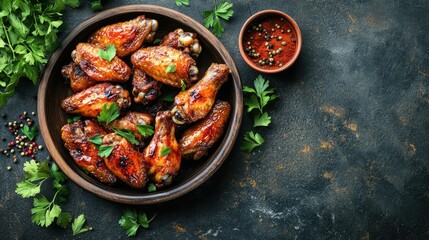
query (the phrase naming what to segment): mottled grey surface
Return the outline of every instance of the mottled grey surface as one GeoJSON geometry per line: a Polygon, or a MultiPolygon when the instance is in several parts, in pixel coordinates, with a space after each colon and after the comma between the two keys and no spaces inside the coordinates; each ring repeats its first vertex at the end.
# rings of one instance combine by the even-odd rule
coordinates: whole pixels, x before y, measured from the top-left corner
{"type": "MultiPolygon", "coordinates": [[[[301,29],[304,43],[300,57],[291,70],[275,75],[264,75],[278,91],[280,98],[268,109],[273,121],[269,128],[256,129],[266,138],[266,143],[252,154],[241,153],[238,148],[244,132],[252,129],[250,115],[245,115],[239,139],[232,153],[220,170],[203,186],[180,199],[165,204],[140,208],[150,215],[157,214],[149,229],[137,232],[139,239],[363,239],[429,239],[429,87],[429,2],[424,0],[332,1],[323,0],[277,1],[243,1],[234,1],[235,15],[225,25],[225,33],[220,39],[236,61],[244,85],[250,85],[258,73],[249,68],[240,57],[236,42],[240,27],[251,14],[264,9],[279,9],[294,17],[301,29]]],[[[71,239],[71,229],[64,230],[54,227],[46,229],[31,224],[31,200],[23,199],[14,193],[16,183],[23,178],[22,161],[14,166],[11,159],[0,155],[0,225],[1,239],[71,239]],[[12,172],[5,171],[8,164],[13,166],[12,172]]],[[[125,206],[103,200],[69,182],[71,194],[64,208],[75,216],[83,212],[94,231],[77,236],[76,239],[125,239],[126,235],[117,223],[125,206]]],[[[20,112],[36,110],[36,87],[26,82],[22,82],[14,98],[0,112],[8,114],[8,119],[15,118],[20,112]]],[[[202,22],[202,11],[208,9],[212,2],[208,0],[190,0],[191,7],[176,7],[173,0],[147,1],[135,1],[107,0],[106,8],[135,3],[156,4],[174,9],[202,22]]],[[[62,38],[76,26],[93,14],[84,0],[80,9],[65,12],[67,27],[62,38]]],[[[11,136],[1,126],[0,133],[11,140],[11,136]]],[[[46,151],[38,156],[47,157],[46,151]]],[[[0,142],[2,148],[6,142],[0,142]]]]}

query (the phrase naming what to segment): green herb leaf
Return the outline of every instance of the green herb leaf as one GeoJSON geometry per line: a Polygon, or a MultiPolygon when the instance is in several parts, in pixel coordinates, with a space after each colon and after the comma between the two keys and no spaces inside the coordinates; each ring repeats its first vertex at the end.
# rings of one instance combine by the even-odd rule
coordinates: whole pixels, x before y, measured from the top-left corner
{"type": "Polygon", "coordinates": [[[214,33],[217,37],[221,37],[222,33],[224,32],[224,28],[220,20],[220,18],[224,19],[225,20],[229,20],[230,17],[233,16],[234,12],[232,9],[233,5],[234,4],[226,1],[222,2],[217,5],[215,0],[215,5],[213,10],[203,12],[203,18],[204,16],[203,25],[207,28],[212,28],[214,33]]]}
{"type": "Polygon", "coordinates": [[[101,157],[109,157],[112,152],[114,148],[113,146],[105,145],[101,145],[99,148],[98,155],[101,157]]]}
{"type": "Polygon", "coordinates": [[[97,148],[97,150],[100,146],[101,145],[102,145],[103,136],[100,134],[98,134],[94,136],[89,138],[89,141],[94,144],[97,148]]]}
{"type": "Polygon", "coordinates": [[[151,218],[153,219],[148,220],[145,212],[137,212],[136,210],[132,209],[125,209],[118,223],[125,231],[127,235],[127,236],[132,237],[130,236],[135,236],[139,227],[141,226],[144,228],[149,228],[149,223],[153,220],[155,216],[151,218]]]}
{"type": "Polygon", "coordinates": [[[148,137],[153,135],[154,134],[154,130],[152,126],[150,125],[136,125],[136,127],[139,133],[144,137],[148,137]]]}
{"type": "Polygon", "coordinates": [[[36,126],[34,126],[30,128],[29,127],[28,125],[24,125],[24,126],[25,127],[21,128],[21,132],[25,134],[29,139],[31,142],[34,139],[37,134],[37,130],[36,126]]]}
{"type": "Polygon", "coordinates": [[[155,192],[157,190],[156,186],[152,183],[151,182],[148,186],[148,192],[155,192]]]}
{"type": "Polygon", "coordinates": [[[163,148],[161,150],[161,156],[167,156],[171,153],[171,149],[167,146],[163,146],[163,148]]]}
{"type": "Polygon", "coordinates": [[[71,217],[70,213],[65,212],[61,212],[57,218],[56,223],[56,224],[62,228],[67,228],[68,223],[70,223],[72,219],[72,215],[71,217]]]}
{"type": "Polygon", "coordinates": [[[114,45],[112,44],[106,46],[105,50],[101,49],[99,51],[99,56],[104,59],[110,62],[115,56],[116,54],[116,49],[114,45]]]}
{"type": "Polygon", "coordinates": [[[171,73],[176,72],[176,65],[172,63],[168,65],[165,71],[165,73],[171,73]]]}
{"type": "Polygon", "coordinates": [[[185,80],[181,80],[181,90],[182,92],[186,90],[186,85],[184,81],[185,80]]]}
{"type": "Polygon", "coordinates": [[[70,124],[75,122],[79,120],[80,120],[81,116],[77,115],[79,116],[76,116],[71,119],[67,119],[67,123],[70,124]]]}
{"type": "Polygon", "coordinates": [[[265,112],[262,114],[261,114],[258,112],[254,114],[254,125],[252,126],[257,127],[264,126],[264,127],[268,126],[271,122],[271,117],[265,112]]]}
{"type": "Polygon", "coordinates": [[[244,136],[244,139],[240,147],[240,150],[247,153],[251,153],[254,148],[259,146],[263,144],[264,143],[264,139],[262,137],[259,133],[253,133],[253,131],[249,131],[251,132],[246,132],[244,136]]]}
{"type": "Polygon", "coordinates": [[[190,6],[189,1],[190,0],[175,0],[176,7],[177,6],[185,6],[189,7],[190,6]]]}
{"type": "Polygon", "coordinates": [[[39,193],[40,193],[40,184],[34,184],[31,182],[27,180],[23,180],[25,181],[18,182],[17,185],[15,192],[20,195],[24,198],[27,198],[32,197],[39,193]]]}
{"type": "Polygon", "coordinates": [[[165,95],[162,99],[163,101],[170,102],[174,102],[174,100],[175,96],[171,95],[165,95]]]}
{"type": "Polygon", "coordinates": [[[160,43],[161,39],[157,38],[153,41],[152,45],[153,44],[154,45],[158,45],[160,43]]]}
{"type": "Polygon", "coordinates": [[[101,3],[101,0],[92,0],[90,1],[91,7],[91,9],[94,11],[102,11],[104,8],[101,3]]]}
{"type": "Polygon", "coordinates": [[[139,143],[135,137],[132,131],[126,129],[122,129],[120,130],[114,129],[115,134],[116,134],[125,138],[131,143],[136,145],[139,144],[139,143]]]}
{"type": "Polygon", "coordinates": [[[89,231],[93,230],[92,229],[91,227],[86,227],[85,225],[86,219],[84,215],[82,214],[75,218],[72,224],[72,226],[73,236],[89,231]]]}
{"type": "Polygon", "coordinates": [[[102,110],[99,115],[97,119],[99,122],[103,122],[107,124],[108,124],[120,116],[119,108],[117,104],[117,103],[114,102],[109,105],[106,103],[103,105],[102,110]]]}

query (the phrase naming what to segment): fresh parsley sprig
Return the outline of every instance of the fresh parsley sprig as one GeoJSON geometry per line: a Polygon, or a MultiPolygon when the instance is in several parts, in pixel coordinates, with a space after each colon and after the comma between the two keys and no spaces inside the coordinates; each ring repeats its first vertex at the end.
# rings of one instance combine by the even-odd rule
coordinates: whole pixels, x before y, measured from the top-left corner
{"type": "Polygon", "coordinates": [[[63,16],[62,12],[68,7],[75,8],[79,6],[79,0],[55,0],[45,1],[11,0],[1,0],[0,15],[0,106],[6,105],[8,99],[14,95],[14,92],[21,78],[28,78],[35,84],[37,83],[42,70],[50,55],[59,45],[58,34],[63,24],[63,16]]]}
{"type": "Polygon", "coordinates": [[[171,152],[171,151],[170,147],[166,146],[163,146],[161,150],[161,154],[160,152],[161,156],[162,156],[164,157],[169,155],[171,152]]]}
{"type": "Polygon", "coordinates": [[[149,125],[136,125],[136,127],[139,133],[144,137],[148,137],[153,135],[154,133],[154,131],[153,126],[149,125]]]}
{"type": "Polygon", "coordinates": [[[24,126],[21,130],[21,132],[27,136],[30,141],[31,141],[36,137],[37,133],[37,128],[36,126],[32,126],[31,129],[28,125],[24,125],[24,126]]]}
{"type": "Polygon", "coordinates": [[[101,49],[100,49],[98,53],[100,57],[110,62],[116,55],[116,49],[114,45],[112,44],[106,46],[105,50],[101,49]]]}
{"type": "Polygon", "coordinates": [[[87,227],[85,226],[86,220],[85,216],[82,214],[75,218],[72,224],[72,228],[73,236],[92,230],[92,227],[87,227]]]}
{"type": "Polygon", "coordinates": [[[102,110],[97,118],[98,121],[101,122],[108,124],[120,116],[120,112],[117,103],[114,102],[109,105],[106,103],[103,105],[102,110]]]}
{"type": "Polygon", "coordinates": [[[81,119],[81,116],[79,115],[75,116],[73,118],[69,118],[67,119],[67,123],[73,123],[81,119]]]}
{"type": "Polygon", "coordinates": [[[149,223],[153,220],[156,215],[154,215],[149,221],[145,212],[138,212],[134,209],[125,209],[119,221],[119,225],[124,229],[128,237],[135,236],[137,232],[137,231],[140,226],[144,228],[149,228],[149,223]]]}
{"type": "Polygon", "coordinates": [[[244,139],[240,147],[240,150],[247,153],[251,153],[254,148],[259,146],[263,144],[264,142],[264,140],[262,136],[258,133],[253,133],[253,131],[249,131],[251,132],[246,132],[244,136],[244,139]]]}
{"type": "Polygon", "coordinates": [[[120,130],[114,129],[115,134],[116,134],[125,138],[132,144],[136,144],[135,145],[139,144],[139,142],[135,137],[132,131],[126,129],[122,129],[120,130]]]}
{"type": "Polygon", "coordinates": [[[220,20],[220,18],[227,20],[234,14],[234,10],[232,9],[233,5],[234,4],[226,1],[217,4],[216,0],[214,0],[214,8],[213,10],[205,11],[203,13],[204,20],[203,21],[203,25],[208,29],[212,28],[212,29],[214,33],[217,37],[221,37],[222,33],[224,32],[224,28],[220,20]]]}
{"type": "Polygon", "coordinates": [[[94,11],[101,11],[105,8],[102,5],[101,0],[92,0],[90,1],[91,9],[94,11]]]}
{"type": "Polygon", "coordinates": [[[190,5],[189,0],[175,0],[175,2],[176,6],[181,7],[179,6],[184,6],[189,7],[190,5]]]}
{"type": "Polygon", "coordinates": [[[165,70],[165,73],[172,73],[176,72],[176,64],[172,63],[170,64],[169,64],[165,70]]]}

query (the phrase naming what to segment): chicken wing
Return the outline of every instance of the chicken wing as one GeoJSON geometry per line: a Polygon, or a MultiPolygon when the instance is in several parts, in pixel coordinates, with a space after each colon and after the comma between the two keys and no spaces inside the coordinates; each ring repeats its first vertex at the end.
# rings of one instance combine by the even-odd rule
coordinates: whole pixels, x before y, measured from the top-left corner
{"type": "Polygon", "coordinates": [[[197,38],[197,34],[196,33],[186,32],[185,33],[183,29],[179,28],[172,32],[171,32],[165,36],[162,40],[160,44],[160,46],[169,46],[176,49],[180,50],[190,55],[195,58],[197,58],[201,52],[202,48],[197,38]]]}
{"type": "Polygon", "coordinates": [[[144,151],[144,156],[145,160],[148,165],[149,173],[153,181],[157,187],[165,186],[171,184],[173,177],[177,175],[181,164],[181,153],[179,145],[175,137],[175,125],[171,119],[170,111],[164,111],[159,113],[158,111],[155,122],[155,132],[151,141],[144,151]]]}
{"type": "Polygon", "coordinates": [[[134,149],[133,145],[129,141],[122,137],[114,133],[104,136],[103,141],[101,146],[109,146],[113,147],[113,149],[109,156],[104,158],[105,163],[112,173],[122,181],[128,185],[134,188],[141,188],[145,186],[147,181],[147,176],[146,169],[142,153],[134,149]]]}
{"type": "Polygon", "coordinates": [[[71,55],[74,62],[80,66],[80,67],[88,76],[96,81],[124,82],[128,80],[131,74],[131,70],[126,63],[122,61],[119,57],[115,56],[110,62],[104,58],[100,57],[99,53],[102,49],[92,44],[88,43],[79,43],[76,48],[71,55]]]}
{"type": "Polygon", "coordinates": [[[76,163],[80,167],[87,171],[96,178],[100,180],[101,182],[109,184],[116,182],[116,178],[107,167],[102,157],[98,156],[98,149],[89,140],[89,138],[99,135],[104,135],[106,134],[104,130],[94,122],[90,120],[80,121],[80,120],[74,123],[65,125],[61,128],[62,138],[65,143],[65,146],[76,163]]]}
{"type": "Polygon", "coordinates": [[[181,51],[168,46],[155,46],[141,49],[132,54],[131,59],[132,64],[156,80],[168,85],[181,89],[182,81],[188,86],[197,78],[198,71],[195,60],[187,54],[181,51]]]}
{"type": "Polygon", "coordinates": [[[61,72],[64,78],[68,81],[73,92],[78,92],[83,90],[89,87],[97,84],[98,82],[92,79],[84,72],[83,72],[77,64],[73,62],[72,62],[62,67],[61,72]]]}
{"type": "Polygon", "coordinates": [[[231,111],[231,107],[229,103],[222,101],[217,101],[208,115],[203,119],[195,125],[185,131],[179,140],[180,149],[182,150],[183,159],[190,159],[197,160],[204,156],[208,154],[208,149],[212,147],[218,140],[222,136],[229,117],[231,111]]]}
{"type": "Polygon", "coordinates": [[[138,125],[151,125],[153,121],[153,120],[152,116],[146,113],[134,112],[128,112],[126,115],[121,118],[115,120],[111,122],[109,126],[119,130],[124,129],[131,131],[138,140],[141,141],[150,136],[145,136],[143,137],[140,133],[137,128],[138,125]]]}
{"type": "Polygon", "coordinates": [[[88,117],[97,117],[101,111],[104,104],[109,104],[116,103],[120,109],[130,107],[131,101],[128,91],[123,89],[120,85],[115,85],[108,83],[101,83],[94,86],[90,87],[67,98],[62,101],[61,106],[67,113],[76,114],[88,117]]]}
{"type": "Polygon", "coordinates": [[[126,56],[134,52],[139,49],[144,41],[148,42],[152,42],[156,31],[158,27],[158,22],[155,20],[147,18],[143,15],[129,21],[114,24],[105,26],[101,28],[91,35],[88,42],[100,47],[103,48],[111,44],[115,45],[117,57],[122,57],[126,56]]]}
{"type": "Polygon", "coordinates": [[[180,92],[174,99],[174,108],[172,109],[173,117],[173,121],[178,124],[191,123],[203,118],[209,113],[215,101],[216,95],[222,84],[228,80],[228,75],[230,71],[226,64],[217,64],[213,63],[206,72],[202,79],[190,88],[185,91],[180,92]]]}
{"type": "Polygon", "coordinates": [[[135,68],[132,82],[133,90],[132,88],[132,93],[134,97],[134,102],[139,103],[143,103],[141,104],[146,105],[153,101],[157,99],[157,97],[161,95],[161,93],[162,83],[155,80],[139,69],[135,68]]]}

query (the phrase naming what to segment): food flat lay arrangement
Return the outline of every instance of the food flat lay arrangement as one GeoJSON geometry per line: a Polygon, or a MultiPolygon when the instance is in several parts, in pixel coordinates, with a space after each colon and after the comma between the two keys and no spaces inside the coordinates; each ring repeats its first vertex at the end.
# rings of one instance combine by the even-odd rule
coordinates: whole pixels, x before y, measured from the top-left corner
{"type": "Polygon", "coordinates": [[[429,169],[428,150],[429,84],[428,25],[424,19],[429,3],[422,1],[333,2],[317,1],[257,1],[177,0],[159,1],[3,0],[0,6],[0,166],[2,185],[0,189],[0,218],[2,239],[375,239],[429,239],[429,169]]]}

